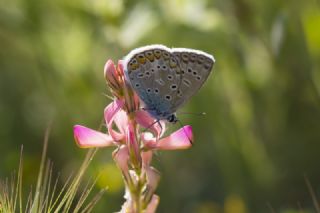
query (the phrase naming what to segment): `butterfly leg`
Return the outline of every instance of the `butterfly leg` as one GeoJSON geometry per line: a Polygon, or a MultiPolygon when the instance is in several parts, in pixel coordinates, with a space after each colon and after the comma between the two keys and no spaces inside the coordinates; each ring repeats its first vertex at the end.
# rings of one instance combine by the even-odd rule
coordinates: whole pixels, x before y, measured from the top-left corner
{"type": "Polygon", "coordinates": [[[157,138],[158,140],[161,134],[163,129],[161,124],[160,121],[161,120],[156,119],[158,120],[156,120],[148,126],[146,127],[144,131],[148,131],[153,125],[158,124],[159,124],[161,130],[160,131],[159,137],[158,135],[157,138]]]}
{"type": "Polygon", "coordinates": [[[159,125],[160,129],[160,133],[161,134],[157,135],[157,140],[156,138],[157,142],[159,140],[163,130],[163,128],[159,119],[156,120],[156,121],[159,125]]]}

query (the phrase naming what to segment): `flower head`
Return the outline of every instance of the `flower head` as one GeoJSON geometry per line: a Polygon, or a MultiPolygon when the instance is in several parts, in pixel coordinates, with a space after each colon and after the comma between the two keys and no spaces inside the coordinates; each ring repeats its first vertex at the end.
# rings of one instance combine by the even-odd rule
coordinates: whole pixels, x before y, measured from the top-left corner
{"type": "Polygon", "coordinates": [[[159,202],[159,197],[154,194],[160,179],[160,173],[150,165],[154,150],[173,150],[186,149],[191,147],[193,138],[191,126],[185,126],[165,137],[163,137],[166,127],[165,122],[155,120],[149,113],[143,110],[139,109],[140,103],[137,95],[125,79],[122,61],[118,62],[117,68],[112,61],[108,60],[105,65],[104,74],[108,85],[115,98],[104,110],[104,116],[107,129],[107,133],[94,130],[81,125],[74,125],[74,137],[77,144],[81,148],[104,147],[115,146],[116,150],[113,153],[113,158],[119,168],[122,172],[126,186],[126,201],[122,208],[125,213],[128,209],[142,208],[145,212],[154,213],[159,202]],[[140,202],[139,205],[135,202],[140,202]]]}
{"type": "Polygon", "coordinates": [[[125,83],[124,80],[123,75],[124,77],[123,71],[122,69],[116,68],[112,60],[108,60],[105,65],[104,70],[104,74],[106,81],[114,96],[115,96],[120,99],[124,96],[123,88],[125,83]]]}
{"type": "Polygon", "coordinates": [[[124,103],[124,108],[130,115],[139,109],[139,99],[135,92],[132,89],[129,84],[125,79],[125,77],[123,67],[123,61],[118,61],[118,65],[116,68],[112,60],[108,60],[105,65],[104,70],[104,75],[108,85],[110,87],[111,91],[116,98],[120,100],[125,100],[124,103]]]}

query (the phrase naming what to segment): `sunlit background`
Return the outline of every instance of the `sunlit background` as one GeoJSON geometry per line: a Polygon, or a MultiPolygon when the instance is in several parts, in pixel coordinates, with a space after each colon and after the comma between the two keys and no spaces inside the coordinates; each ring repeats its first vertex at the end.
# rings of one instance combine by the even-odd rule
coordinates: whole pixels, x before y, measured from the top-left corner
{"type": "MultiPolygon", "coordinates": [[[[304,177],[310,181],[313,189],[320,199],[320,4],[317,0],[304,1],[208,0],[156,0],[150,1],[98,0],[0,0],[0,178],[8,177],[18,167],[20,147],[24,144],[24,186],[35,185],[45,129],[52,122],[48,156],[54,161],[54,173],[61,172],[61,185],[71,171],[77,170],[86,152],[75,145],[73,137],[73,124],[79,124],[98,129],[102,120],[104,107],[111,101],[105,96],[109,93],[103,74],[103,66],[107,59],[118,61],[132,49],[143,45],[159,43],[171,47],[183,47],[203,50],[215,56],[216,62],[213,73],[199,92],[181,111],[186,112],[206,112],[205,116],[180,115],[181,122],[193,125],[195,137],[194,145],[191,150],[171,152],[158,152],[153,164],[163,174],[157,193],[162,198],[157,212],[174,213],[248,213],[273,212],[288,213],[315,212],[315,207],[304,177]]],[[[87,172],[88,178],[100,175],[95,191],[107,186],[108,190],[93,212],[117,212],[123,202],[124,188],[120,173],[113,163],[111,156],[112,149],[100,149],[87,172]]]]}

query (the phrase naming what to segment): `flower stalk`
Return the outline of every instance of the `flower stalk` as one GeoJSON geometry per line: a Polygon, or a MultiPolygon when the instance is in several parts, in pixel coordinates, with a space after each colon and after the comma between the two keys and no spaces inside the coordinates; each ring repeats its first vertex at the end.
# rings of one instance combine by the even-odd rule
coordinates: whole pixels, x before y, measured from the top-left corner
{"type": "Polygon", "coordinates": [[[114,97],[114,101],[105,108],[104,115],[107,128],[107,133],[99,132],[80,125],[74,125],[74,135],[77,145],[82,148],[103,147],[113,146],[117,148],[113,153],[113,158],[119,169],[121,170],[126,189],[125,197],[126,201],[122,206],[121,213],[155,213],[160,199],[155,193],[157,187],[160,179],[160,174],[156,169],[151,166],[152,157],[155,150],[173,150],[186,149],[191,147],[192,135],[192,130],[191,126],[185,126],[168,136],[163,137],[166,127],[164,122],[160,121],[156,122],[148,113],[140,108],[141,103],[138,96],[127,82],[125,78],[122,61],[118,62],[117,68],[112,61],[107,60],[104,70],[104,75],[108,85],[114,97]]]}

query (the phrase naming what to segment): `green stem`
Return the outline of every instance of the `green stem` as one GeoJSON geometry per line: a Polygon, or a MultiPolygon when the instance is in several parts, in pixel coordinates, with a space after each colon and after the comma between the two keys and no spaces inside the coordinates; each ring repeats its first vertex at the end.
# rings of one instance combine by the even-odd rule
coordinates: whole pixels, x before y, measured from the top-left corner
{"type": "Polygon", "coordinates": [[[130,192],[133,204],[132,202],[133,213],[142,213],[143,208],[142,201],[142,189],[145,183],[144,182],[143,178],[141,178],[141,168],[136,168],[134,171],[136,174],[138,178],[137,182],[134,186],[134,188],[130,190],[130,192]]]}

